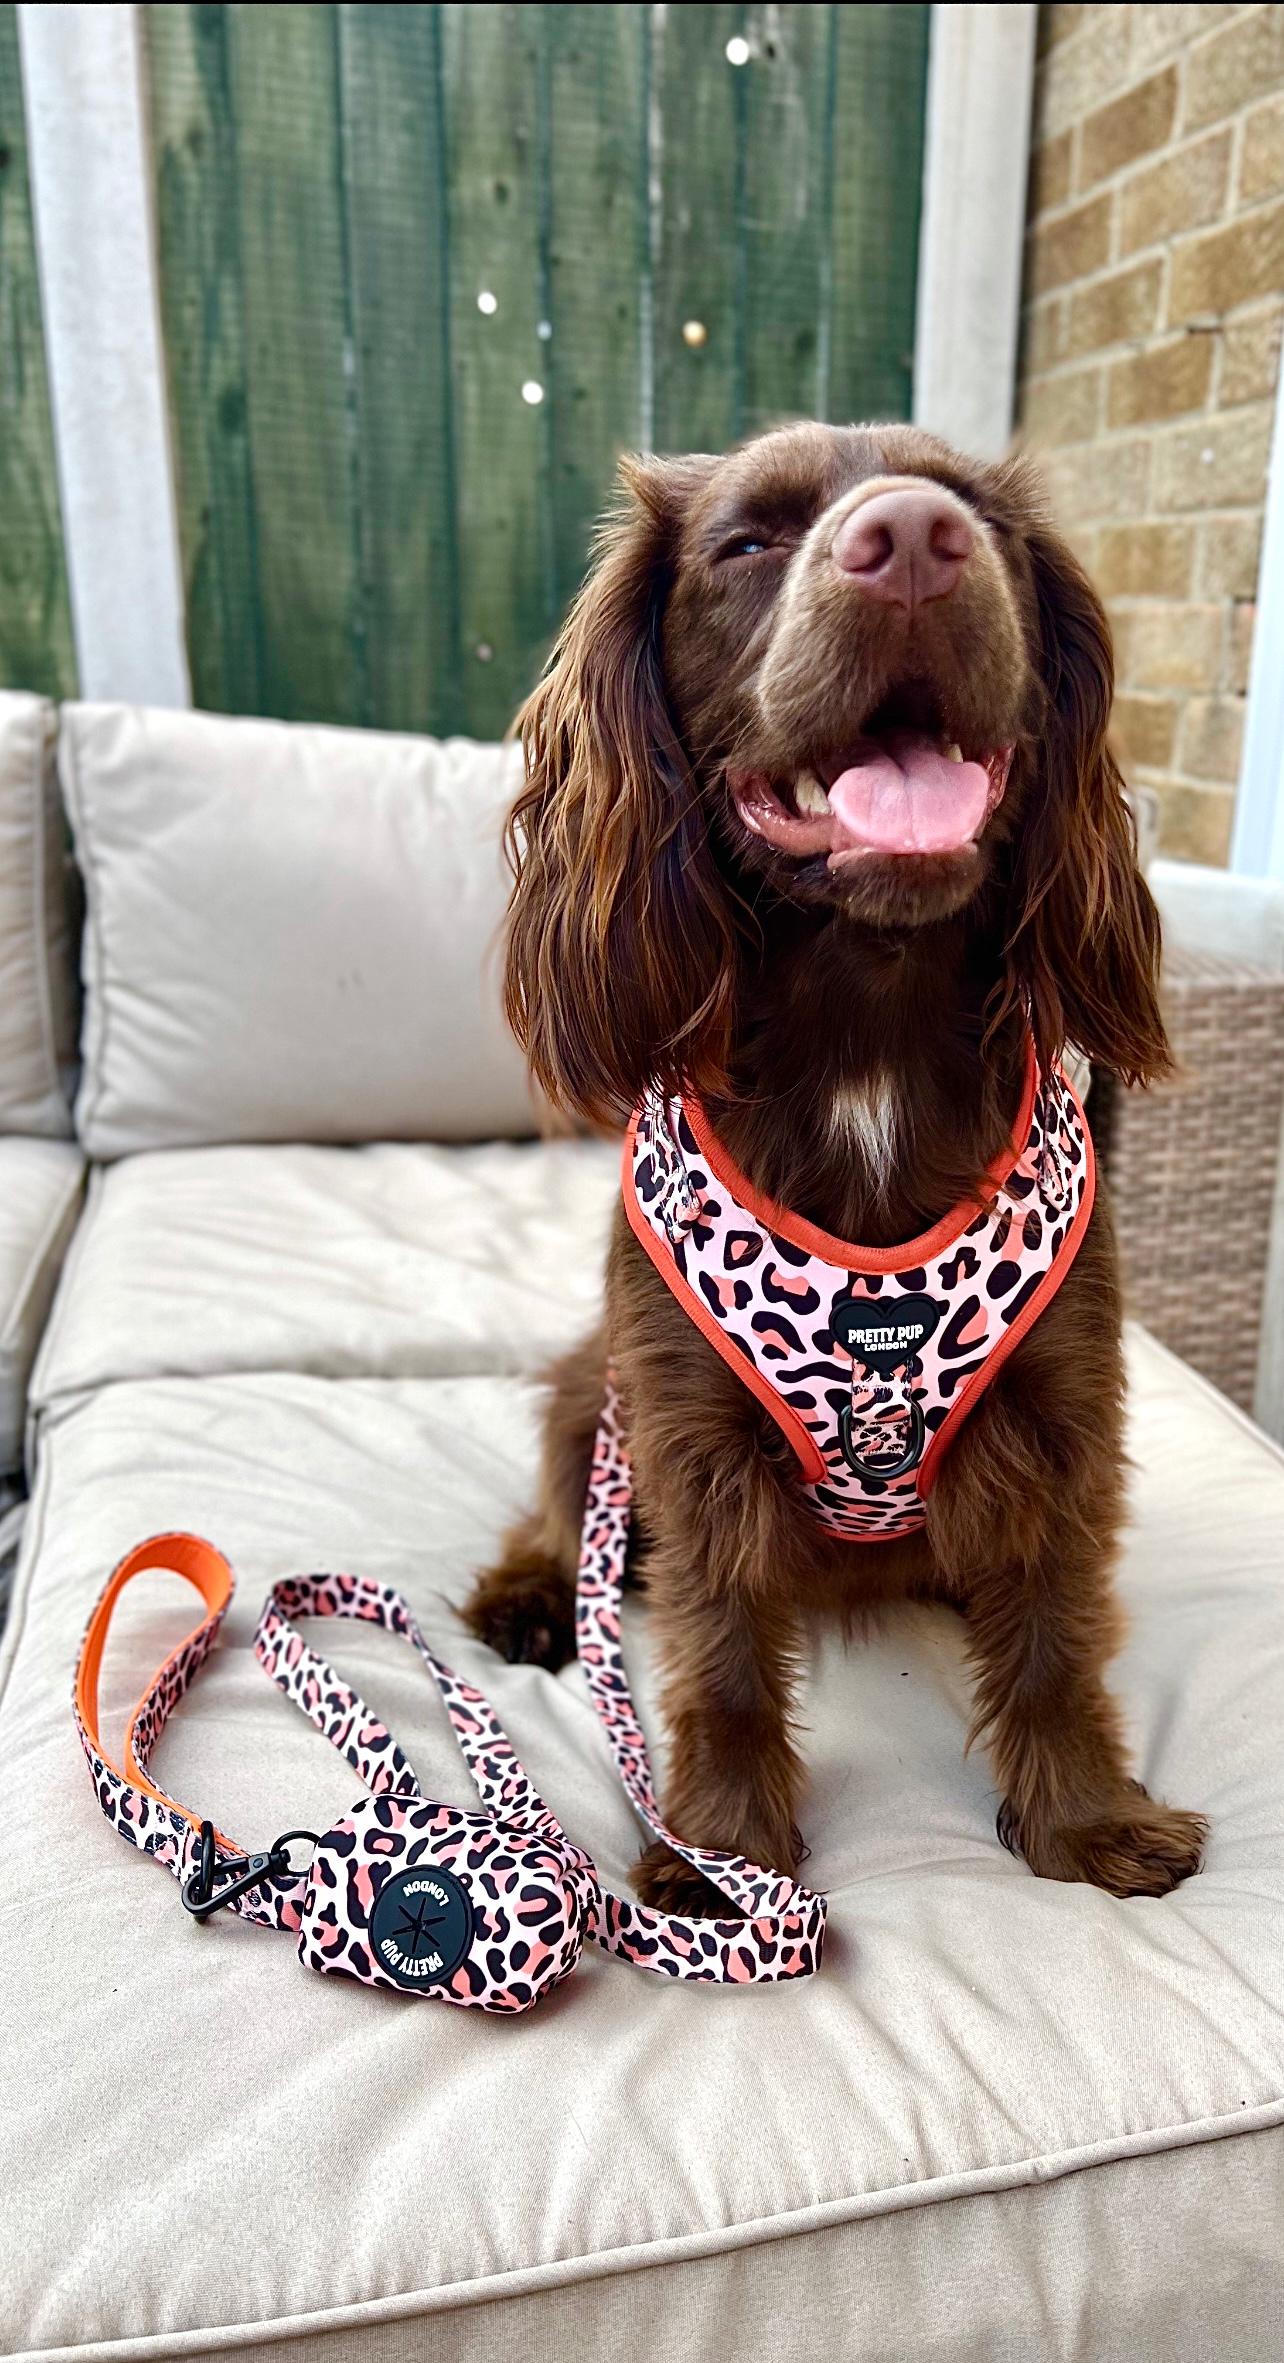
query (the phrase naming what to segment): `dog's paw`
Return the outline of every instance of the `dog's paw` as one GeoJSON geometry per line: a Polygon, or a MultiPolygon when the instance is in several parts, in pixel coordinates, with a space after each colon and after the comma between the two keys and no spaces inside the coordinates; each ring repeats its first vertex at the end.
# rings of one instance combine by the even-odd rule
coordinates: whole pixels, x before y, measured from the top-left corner
{"type": "Polygon", "coordinates": [[[510,1664],[533,1664],[555,1673],[575,1655],[574,1593],[561,1570],[551,1561],[538,1561],[518,1570],[504,1566],[481,1575],[461,1614],[469,1629],[510,1664]]]}
{"type": "Polygon", "coordinates": [[[1205,1817],[1153,1801],[1139,1785],[1133,1785],[1113,1810],[1085,1823],[1059,1826],[1040,1832],[1018,1825],[1007,1806],[1000,1809],[999,1831],[1005,1842],[1021,1852],[1036,1875],[1060,1881],[1089,1883],[1119,1897],[1166,1895],[1199,1869],[1209,1828],[1205,1817]]]}
{"type": "Polygon", "coordinates": [[[645,1850],[634,1869],[633,1883],[640,1900],[651,1907],[680,1917],[732,1919],[744,1917],[738,1906],[698,1870],[678,1856],[662,1842],[656,1841],[645,1850]]]}

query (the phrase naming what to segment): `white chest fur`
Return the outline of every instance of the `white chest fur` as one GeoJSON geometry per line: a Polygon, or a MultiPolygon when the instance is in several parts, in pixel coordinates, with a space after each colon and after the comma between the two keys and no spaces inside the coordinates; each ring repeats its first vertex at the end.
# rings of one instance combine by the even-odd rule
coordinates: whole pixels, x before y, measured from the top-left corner
{"type": "Polygon", "coordinates": [[[894,1090],[887,1076],[872,1076],[854,1085],[841,1085],[835,1094],[831,1116],[832,1130],[846,1152],[858,1158],[872,1187],[881,1195],[886,1195],[895,1177],[902,1136],[901,1110],[894,1090]]]}

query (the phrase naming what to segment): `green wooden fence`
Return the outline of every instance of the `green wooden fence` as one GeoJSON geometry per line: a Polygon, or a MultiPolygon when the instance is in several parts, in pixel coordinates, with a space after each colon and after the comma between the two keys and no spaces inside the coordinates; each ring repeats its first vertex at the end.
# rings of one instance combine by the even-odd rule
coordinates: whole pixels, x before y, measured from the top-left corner
{"type": "Polygon", "coordinates": [[[589,532],[622,448],[711,448],[786,414],[905,416],[909,406],[928,12],[908,6],[155,6],[146,10],[163,315],[175,439],[194,695],[206,707],[494,736],[535,676],[561,612],[583,572],[589,532]]]}
{"type": "Polygon", "coordinates": [[[27,166],[15,8],[0,5],[0,685],[32,688],[56,697],[74,693],[76,683],[27,166]]]}
{"type": "MultiPolygon", "coordinates": [[[[161,294],[194,697],[210,708],[493,736],[532,681],[584,566],[589,537],[622,448],[715,448],[780,416],[906,416],[910,397],[928,9],[922,6],[153,5],[145,13],[161,294]]],[[[0,680],[68,694],[75,675],[12,5],[0,8],[0,680]]]]}

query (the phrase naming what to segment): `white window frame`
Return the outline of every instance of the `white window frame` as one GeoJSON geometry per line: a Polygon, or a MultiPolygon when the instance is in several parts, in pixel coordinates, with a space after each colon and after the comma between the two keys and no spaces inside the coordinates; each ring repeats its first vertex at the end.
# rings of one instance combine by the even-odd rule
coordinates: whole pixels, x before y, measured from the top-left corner
{"type": "Polygon", "coordinates": [[[998,457],[1007,449],[1012,427],[1021,294],[1037,11],[1033,5],[936,5],[931,12],[922,217],[917,291],[913,419],[978,458],[998,457]]]}
{"type": "Polygon", "coordinates": [[[1284,369],[1280,372],[1265,501],[1263,542],[1260,564],[1242,766],[1237,795],[1230,861],[1230,869],[1242,875],[1284,882],[1284,369]]]}
{"type": "Polygon", "coordinates": [[[19,5],[18,21],[34,221],[71,613],[81,696],[180,707],[190,704],[180,553],[162,349],[137,5],[19,5]]]}

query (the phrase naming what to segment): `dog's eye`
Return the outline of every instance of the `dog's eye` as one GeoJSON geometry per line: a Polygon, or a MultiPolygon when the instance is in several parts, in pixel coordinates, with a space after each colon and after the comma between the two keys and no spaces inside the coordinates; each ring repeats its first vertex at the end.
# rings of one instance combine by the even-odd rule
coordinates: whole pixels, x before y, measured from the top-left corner
{"type": "Polygon", "coordinates": [[[752,537],[740,537],[726,543],[717,553],[719,561],[740,557],[750,557],[764,554],[770,545],[763,541],[752,537]]]}

